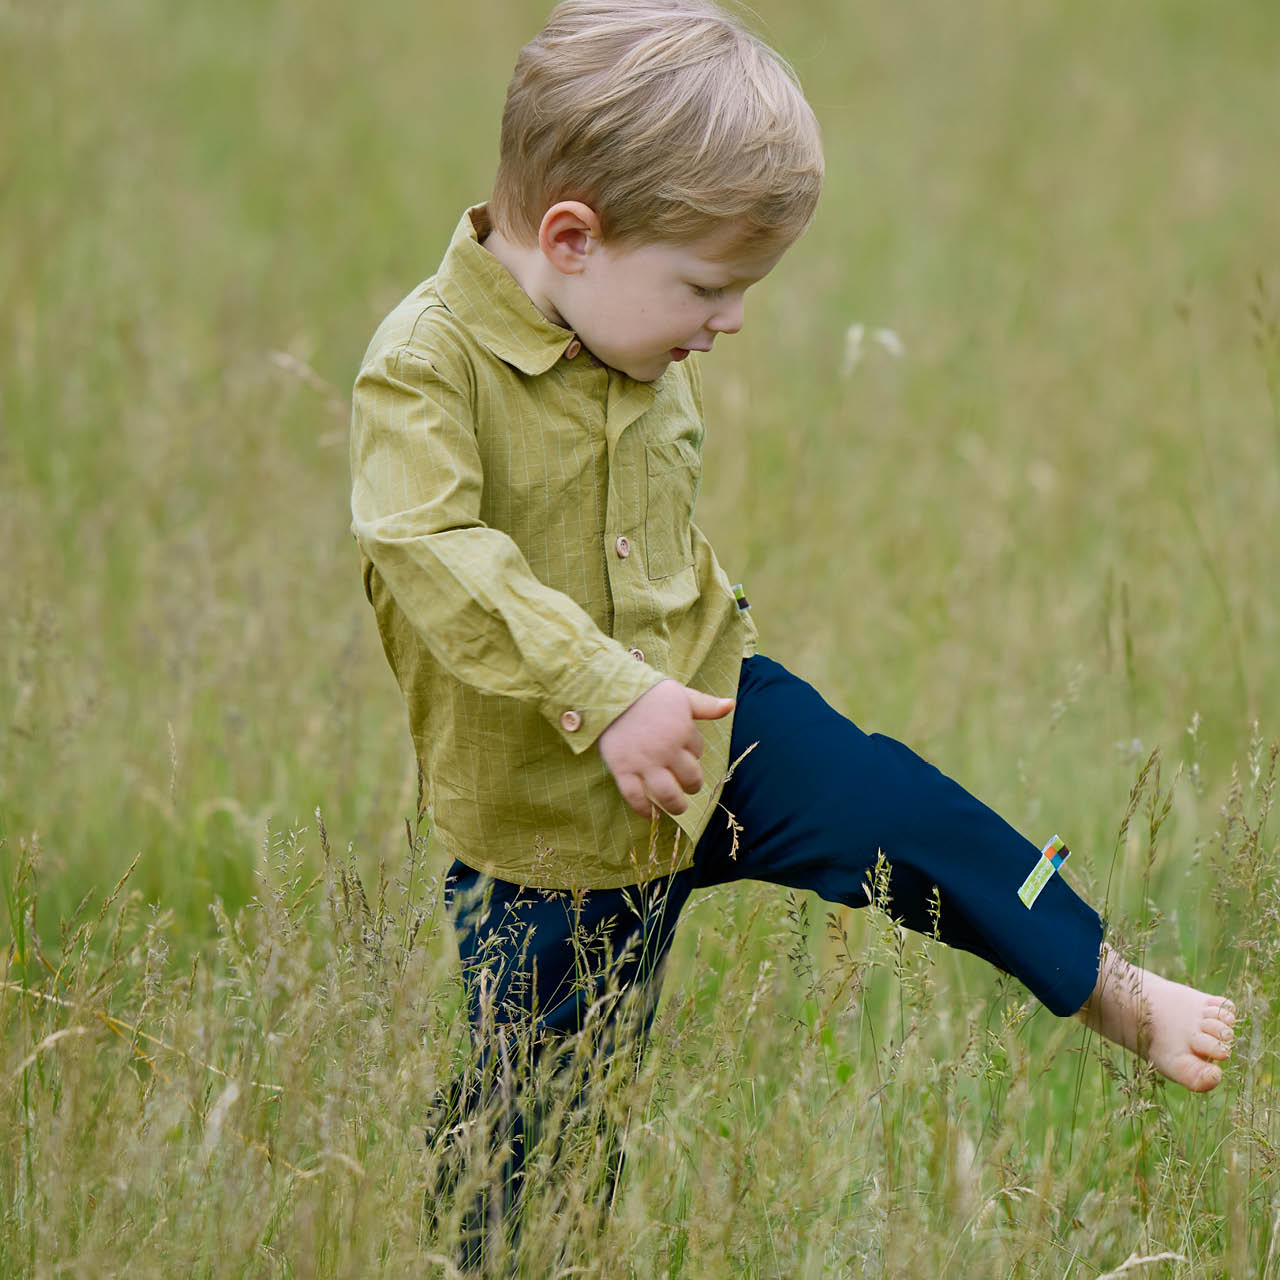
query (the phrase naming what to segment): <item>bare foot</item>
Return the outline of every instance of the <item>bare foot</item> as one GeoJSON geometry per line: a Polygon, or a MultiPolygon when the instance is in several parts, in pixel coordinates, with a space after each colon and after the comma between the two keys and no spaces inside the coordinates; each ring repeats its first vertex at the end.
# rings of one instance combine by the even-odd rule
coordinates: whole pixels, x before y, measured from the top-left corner
{"type": "Polygon", "coordinates": [[[1215,1064],[1230,1057],[1236,1014],[1234,1004],[1227,998],[1212,996],[1130,964],[1104,944],[1098,982],[1091,996],[1076,1016],[1106,1038],[1144,1057],[1164,1076],[1194,1092],[1208,1092],[1222,1080],[1222,1068],[1215,1064]]]}

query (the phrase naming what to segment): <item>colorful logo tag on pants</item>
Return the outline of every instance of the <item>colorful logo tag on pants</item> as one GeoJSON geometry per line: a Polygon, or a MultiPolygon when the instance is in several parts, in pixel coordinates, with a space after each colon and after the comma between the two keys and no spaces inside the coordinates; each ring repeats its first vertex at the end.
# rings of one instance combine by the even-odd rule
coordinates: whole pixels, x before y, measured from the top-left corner
{"type": "Polygon", "coordinates": [[[1047,845],[1043,848],[1035,866],[1018,891],[1018,896],[1025,906],[1030,909],[1053,874],[1062,864],[1071,853],[1059,835],[1055,835],[1047,845]]]}

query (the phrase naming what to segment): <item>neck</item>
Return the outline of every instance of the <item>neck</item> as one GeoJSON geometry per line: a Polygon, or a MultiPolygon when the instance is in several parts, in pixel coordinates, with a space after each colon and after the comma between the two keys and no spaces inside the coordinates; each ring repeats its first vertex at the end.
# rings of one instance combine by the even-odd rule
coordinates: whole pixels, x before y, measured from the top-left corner
{"type": "Polygon", "coordinates": [[[542,314],[555,324],[568,328],[557,307],[551,293],[548,264],[538,245],[525,246],[512,242],[494,227],[482,242],[483,247],[499,260],[542,314]]]}

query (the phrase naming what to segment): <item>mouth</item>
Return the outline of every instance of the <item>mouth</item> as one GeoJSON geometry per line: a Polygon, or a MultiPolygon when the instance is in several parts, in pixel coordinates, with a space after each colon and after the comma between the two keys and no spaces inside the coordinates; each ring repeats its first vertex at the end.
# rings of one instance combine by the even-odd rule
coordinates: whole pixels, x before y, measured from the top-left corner
{"type": "Polygon", "coordinates": [[[679,347],[671,349],[669,353],[673,361],[678,362],[684,360],[692,351],[707,352],[712,348],[708,347],[703,347],[687,348],[679,347]]]}

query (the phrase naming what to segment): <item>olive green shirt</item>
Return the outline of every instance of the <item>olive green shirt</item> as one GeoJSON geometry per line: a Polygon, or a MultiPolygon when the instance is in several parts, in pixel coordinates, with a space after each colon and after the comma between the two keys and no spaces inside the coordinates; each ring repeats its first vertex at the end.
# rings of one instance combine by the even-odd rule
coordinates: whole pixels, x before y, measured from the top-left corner
{"type": "Polygon", "coordinates": [[[637,883],[688,865],[728,769],[731,716],[701,723],[705,785],[679,818],[642,819],[627,806],[595,745],[598,735],[643,693],[667,676],[716,696],[735,696],[741,659],[754,649],[755,631],[706,539],[692,523],[704,432],[696,356],[673,365],[654,383],[638,382],[596,361],[570,331],[547,319],[481,241],[488,231],[488,212],[480,205],[462,217],[438,273],[407,296],[378,327],[355,383],[350,447],[353,529],[384,649],[407,703],[411,732],[426,781],[435,833],[445,849],[471,867],[506,880],[547,888],[605,888],[637,883]]]}

